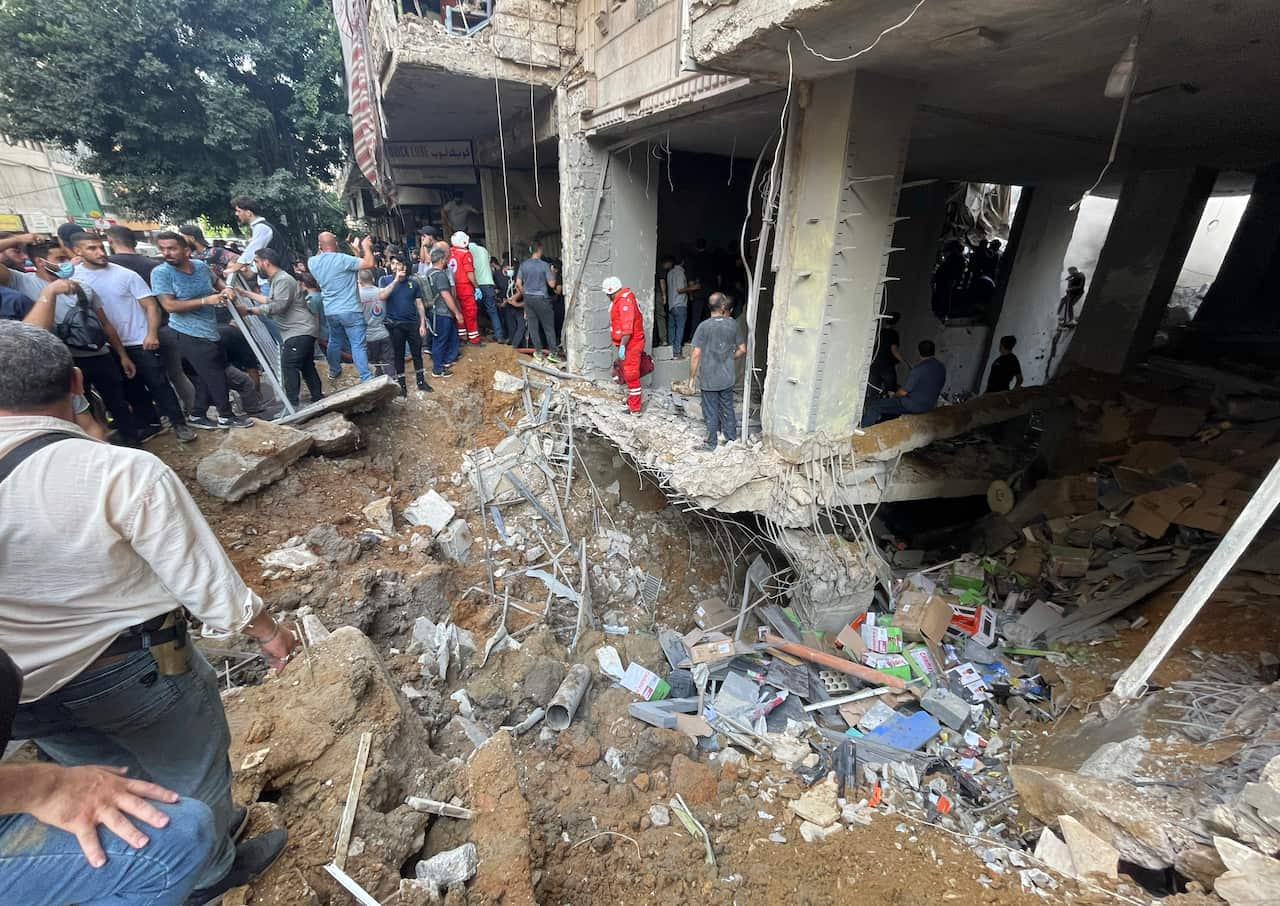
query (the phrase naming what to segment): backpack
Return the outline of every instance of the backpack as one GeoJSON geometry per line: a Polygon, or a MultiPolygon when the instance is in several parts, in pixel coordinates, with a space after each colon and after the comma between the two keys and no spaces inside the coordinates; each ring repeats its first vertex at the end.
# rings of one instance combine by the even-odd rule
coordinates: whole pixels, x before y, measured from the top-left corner
{"type": "Polygon", "coordinates": [[[294,258],[286,237],[281,229],[269,221],[264,221],[272,232],[272,237],[267,246],[275,251],[280,256],[280,267],[287,272],[291,272],[294,258]]]}
{"type": "Polygon", "coordinates": [[[84,289],[77,284],[76,289],[77,303],[61,322],[55,323],[55,334],[72,350],[95,352],[106,347],[108,340],[102,325],[84,289]]]}

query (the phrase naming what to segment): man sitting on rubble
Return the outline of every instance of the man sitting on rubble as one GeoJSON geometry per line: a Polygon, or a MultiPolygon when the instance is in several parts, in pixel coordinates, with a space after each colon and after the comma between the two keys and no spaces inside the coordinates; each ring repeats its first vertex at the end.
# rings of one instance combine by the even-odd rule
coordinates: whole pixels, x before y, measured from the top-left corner
{"type": "MultiPolygon", "coordinates": [[[[14,738],[33,740],[46,757],[65,767],[104,765],[205,803],[214,816],[213,848],[186,903],[206,904],[265,870],[284,849],[286,831],[272,831],[236,846],[233,840],[245,823],[245,811],[233,808],[231,796],[230,735],[214,671],[187,634],[188,613],[209,627],[243,634],[258,642],[268,665],[281,668],[298,643],[293,634],[271,616],[244,583],[179,477],[153,454],[94,441],[74,424],[72,397],[83,390],[83,379],[64,345],[48,331],[13,321],[0,324],[0,474],[0,614],[0,644],[23,672],[23,692],[12,729],[14,738]]],[[[67,873],[60,863],[47,863],[49,889],[67,873]]],[[[118,821],[110,828],[127,841],[138,840],[118,821]]]]}
{"type": "Polygon", "coordinates": [[[919,414],[933,409],[946,382],[946,367],[935,356],[935,344],[930,340],[921,340],[918,345],[920,360],[911,370],[904,385],[887,398],[868,401],[864,409],[861,424],[863,428],[905,414],[919,414]]]}

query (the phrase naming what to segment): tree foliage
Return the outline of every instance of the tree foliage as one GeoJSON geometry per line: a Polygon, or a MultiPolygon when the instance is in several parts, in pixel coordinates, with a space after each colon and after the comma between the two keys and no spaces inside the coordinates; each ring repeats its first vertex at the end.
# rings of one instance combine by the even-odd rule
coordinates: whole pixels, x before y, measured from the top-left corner
{"type": "Polygon", "coordinates": [[[0,5],[0,33],[6,36],[0,60],[0,129],[10,134],[72,148],[82,145],[90,152],[83,166],[110,186],[124,207],[140,216],[183,220],[202,215],[219,224],[231,221],[230,197],[234,190],[256,188],[266,199],[289,205],[263,213],[290,220],[290,233],[305,227],[300,221],[324,219],[327,205],[316,183],[332,181],[347,132],[339,42],[330,7],[324,0],[205,0],[111,0],[88,4],[66,0],[5,0],[0,5]]]}

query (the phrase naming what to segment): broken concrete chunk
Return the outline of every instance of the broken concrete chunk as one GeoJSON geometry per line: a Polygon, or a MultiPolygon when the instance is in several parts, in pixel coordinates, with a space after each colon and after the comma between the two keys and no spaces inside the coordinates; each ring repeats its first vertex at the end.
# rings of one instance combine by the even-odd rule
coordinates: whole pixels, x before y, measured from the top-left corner
{"type": "Polygon", "coordinates": [[[1044,827],[1034,851],[1035,858],[1046,864],[1055,871],[1069,877],[1076,877],[1076,872],[1070,849],[1049,827],[1044,827]]]}
{"type": "Polygon", "coordinates": [[[438,535],[437,540],[444,555],[449,559],[465,565],[468,561],[473,541],[469,525],[464,519],[458,518],[449,523],[443,532],[438,535]]]}
{"type": "Polygon", "coordinates": [[[821,828],[825,828],[837,823],[841,815],[841,809],[837,800],[837,790],[834,782],[829,777],[809,790],[789,805],[792,811],[803,820],[821,828]]]}
{"type": "Polygon", "coordinates": [[[470,842],[454,849],[439,853],[427,860],[419,861],[415,868],[415,874],[417,879],[435,887],[437,892],[454,884],[464,883],[472,878],[480,864],[475,845],[470,842]]]}
{"type": "Polygon", "coordinates": [[[1118,742],[1104,743],[1087,758],[1080,768],[1079,773],[1088,776],[1106,780],[1125,780],[1136,775],[1143,759],[1150,750],[1152,743],[1144,736],[1135,736],[1118,742]]]}
{"type": "Polygon", "coordinates": [[[385,375],[380,375],[372,379],[343,389],[280,420],[279,424],[296,424],[310,421],[332,412],[360,413],[367,412],[396,397],[399,391],[398,384],[391,378],[385,375]]]}
{"type": "Polygon", "coordinates": [[[392,500],[389,496],[373,501],[362,508],[362,512],[366,519],[377,529],[387,535],[395,535],[394,520],[392,509],[392,500]]]}
{"type": "Polygon", "coordinates": [[[334,412],[298,426],[301,430],[311,435],[315,441],[309,454],[319,456],[341,456],[355,451],[362,445],[363,439],[359,428],[340,413],[334,412]]]}
{"type": "Polygon", "coordinates": [[[1091,874],[1100,874],[1110,878],[1117,878],[1119,853],[1116,848],[1088,829],[1072,816],[1064,815],[1058,819],[1065,843],[1075,867],[1075,877],[1085,877],[1091,874]]]}
{"type": "Polygon", "coordinates": [[[521,378],[501,370],[496,370],[494,373],[493,389],[498,392],[509,393],[519,393],[525,388],[525,381],[521,378]]]}
{"type": "Polygon", "coordinates": [[[238,501],[282,477],[290,465],[306,453],[313,443],[313,438],[304,432],[277,424],[255,420],[251,428],[231,430],[218,449],[200,461],[196,471],[197,480],[203,489],[212,496],[232,502],[238,501]]]}
{"type": "Polygon", "coordinates": [[[659,803],[651,806],[648,813],[651,823],[655,827],[665,827],[670,825],[671,821],[670,811],[668,807],[659,803]]]}
{"type": "Polygon", "coordinates": [[[456,511],[453,506],[434,490],[430,490],[416,499],[405,509],[403,514],[406,521],[415,526],[425,526],[431,529],[433,534],[437,534],[447,527],[454,517],[456,511]]]}
{"type": "Polygon", "coordinates": [[[828,826],[823,826],[805,820],[800,826],[800,834],[803,840],[808,843],[822,842],[833,834],[841,831],[844,827],[839,824],[828,826]]]}
{"type": "Polygon", "coordinates": [[[1213,842],[1218,854],[1229,870],[1214,881],[1214,892],[1226,900],[1229,906],[1263,906],[1280,902],[1280,861],[1260,853],[1229,838],[1214,836],[1213,842]]]}

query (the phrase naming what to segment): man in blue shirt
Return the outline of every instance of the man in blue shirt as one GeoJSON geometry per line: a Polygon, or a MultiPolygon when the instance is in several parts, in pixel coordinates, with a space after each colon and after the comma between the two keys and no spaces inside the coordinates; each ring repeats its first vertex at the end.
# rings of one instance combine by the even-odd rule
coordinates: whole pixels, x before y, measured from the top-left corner
{"type": "Polygon", "coordinates": [[[226,377],[227,357],[219,336],[216,312],[230,296],[221,278],[216,278],[205,263],[191,258],[191,247],[179,233],[160,232],[155,241],[165,261],[151,272],[151,286],[161,305],[170,315],[169,326],[177,335],[179,352],[196,373],[195,404],[187,423],[193,427],[207,429],[252,426],[251,418],[233,415],[226,377]],[[207,417],[207,409],[211,403],[217,407],[219,417],[216,423],[207,417]]]}
{"type": "Polygon", "coordinates": [[[404,370],[404,348],[408,344],[415,371],[417,389],[424,391],[431,390],[425,377],[422,355],[423,340],[428,334],[423,291],[417,279],[410,273],[408,264],[404,257],[398,255],[391,258],[391,274],[378,279],[379,298],[386,303],[385,326],[390,336],[392,347],[392,360],[402,396],[408,396],[404,370]]]}
{"type": "Polygon", "coordinates": [[[935,344],[930,340],[923,340],[917,345],[921,360],[911,370],[904,386],[885,398],[868,402],[864,409],[861,424],[863,428],[905,414],[914,414],[926,412],[934,408],[946,381],[946,367],[935,356],[935,344]]]}
{"type": "Polygon", "coordinates": [[[365,237],[362,244],[351,243],[352,251],[361,253],[362,257],[340,253],[337,236],[330,231],[319,235],[318,252],[307,261],[308,269],[320,285],[329,338],[326,352],[331,382],[340,376],[342,365],[341,355],[344,348],[349,348],[361,382],[372,379],[373,375],[369,367],[366,342],[366,325],[357,290],[357,277],[360,270],[373,268],[375,264],[371,237],[365,237]]]}

